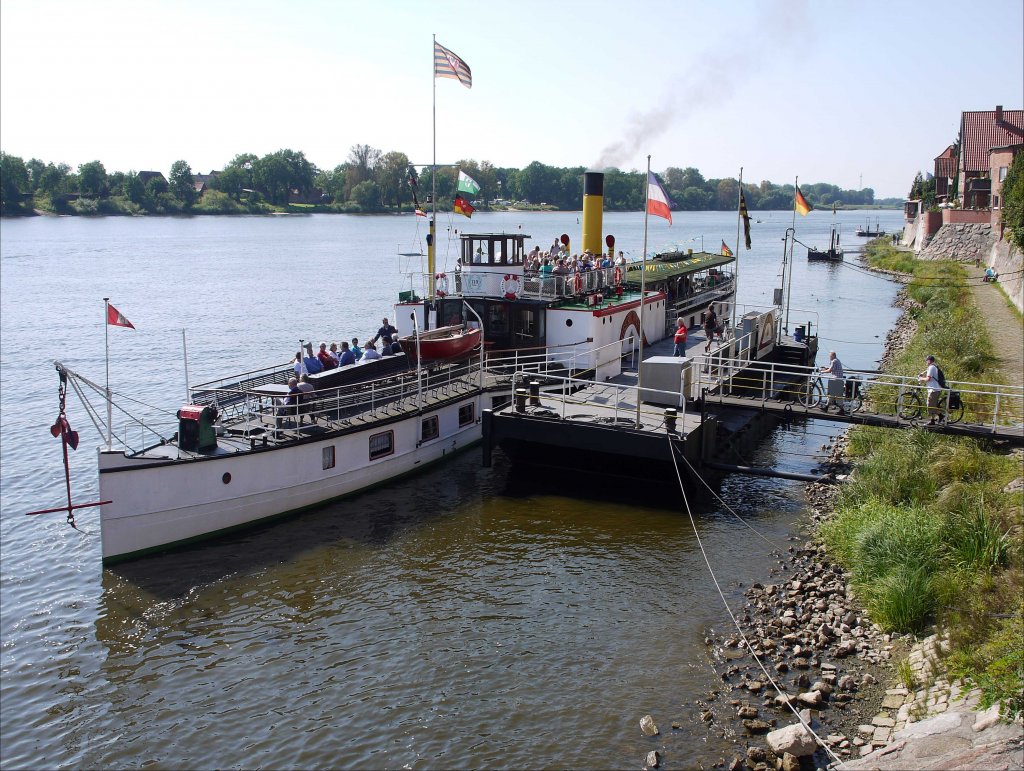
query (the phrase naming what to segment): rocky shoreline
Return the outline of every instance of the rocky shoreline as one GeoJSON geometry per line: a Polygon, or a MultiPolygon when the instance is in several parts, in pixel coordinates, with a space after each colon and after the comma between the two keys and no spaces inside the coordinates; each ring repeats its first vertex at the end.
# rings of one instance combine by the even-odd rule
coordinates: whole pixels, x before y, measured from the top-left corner
{"type": "MultiPolygon", "coordinates": [[[[846,573],[814,539],[821,524],[831,516],[838,486],[813,482],[805,488],[811,510],[802,547],[790,546],[764,583],[755,583],[744,591],[746,601],[738,617],[749,644],[739,634],[709,634],[704,641],[724,686],[701,704],[700,720],[733,735],[738,745],[745,745],[745,752],[716,764],[734,771],[745,767],[758,771],[771,769],[822,768],[865,755],[889,742],[895,722],[882,710],[888,702],[904,698],[888,692],[884,684],[892,677],[891,661],[908,653],[911,637],[886,634],[867,619],[848,584],[846,573]],[[801,710],[801,716],[828,746],[831,754],[820,748],[796,719],[792,709],[801,710]],[[770,683],[754,657],[761,659],[775,686],[770,683]]],[[[915,334],[917,325],[909,311],[915,304],[902,288],[894,304],[904,310],[886,338],[880,367],[887,367],[915,334]]],[[[846,457],[846,434],[835,437],[819,470],[841,483],[853,469],[846,457]]]]}

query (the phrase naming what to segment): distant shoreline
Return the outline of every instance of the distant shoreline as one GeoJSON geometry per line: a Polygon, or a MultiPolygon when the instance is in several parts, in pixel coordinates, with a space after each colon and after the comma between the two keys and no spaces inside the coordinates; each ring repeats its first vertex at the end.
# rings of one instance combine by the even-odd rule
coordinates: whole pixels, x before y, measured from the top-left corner
{"type": "MultiPolygon", "coordinates": [[[[300,210],[268,211],[257,212],[241,211],[232,212],[206,211],[170,212],[166,213],[94,212],[85,213],[73,212],[53,212],[37,209],[22,212],[1,214],[0,219],[17,219],[40,216],[47,217],[91,218],[114,217],[167,218],[201,217],[272,216],[307,216],[311,214],[344,214],[352,216],[414,216],[413,211],[392,212],[345,212],[317,207],[304,207],[300,210]]],[[[581,209],[535,208],[523,209],[508,207],[487,209],[478,208],[476,213],[561,213],[566,214],[581,213],[581,209]]],[[[860,206],[837,207],[835,211],[898,211],[901,207],[897,206],[864,205],[860,206]]],[[[683,214],[695,212],[735,211],[731,210],[707,209],[709,210],[675,210],[673,214],[683,214]]],[[[778,212],[789,213],[791,209],[764,209],[750,212],[778,212]]],[[[606,210],[606,213],[624,213],[625,210],[606,210]]],[[[828,211],[825,207],[817,211],[828,211]]]]}

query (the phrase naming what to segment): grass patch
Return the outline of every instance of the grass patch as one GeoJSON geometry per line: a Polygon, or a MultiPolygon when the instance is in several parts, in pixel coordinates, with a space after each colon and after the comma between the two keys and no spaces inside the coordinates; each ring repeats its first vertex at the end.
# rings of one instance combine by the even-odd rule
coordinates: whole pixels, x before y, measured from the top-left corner
{"type": "MultiPolygon", "coordinates": [[[[857,468],[836,502],[834,517],[822,527],[821,535],[834,555],[846,568],[873,621],[890,631],[919,632],[935,621],[951,630],[951,673],[982,687],[986,704],[1000,703],[1007,714],[1019,714],[1022,706],[1021,685],[1024,680],[1024,554],[1024,495],[1005,491],[1009,483],[1022,475],[1022,458],[972,439],[947,437],[921,430],[896,431],[858,427],[851,432],[848,450],[857,468]]],[[[914,376],[923,368],[924,355],[935,354],[948,379],[993,384],[1002,382],[985,323],[979,323],[963,267],[953,262],[921,261],[878,240],[868,245],[870,264],[913,275],[907,293],[916,303],[917,334],[889,369],[894,374],[914,376]]],[[[980,415],[991,406],[978,399],[967,407],[980,415]]]]}

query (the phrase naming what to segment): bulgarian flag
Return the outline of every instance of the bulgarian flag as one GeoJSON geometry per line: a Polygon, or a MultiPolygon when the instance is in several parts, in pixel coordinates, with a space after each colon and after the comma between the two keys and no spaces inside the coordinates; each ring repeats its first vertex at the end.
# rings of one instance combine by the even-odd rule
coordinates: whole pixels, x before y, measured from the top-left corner
{"type": "Polygon", "coordinates": [[[805,216],[814,208],[805,198],[797,186],[795,191],[795,207],[797,212],[803,216],[805,216]]]}
{"type": "Polygon", "coordinates": [[[119,311],[112,305],[108,303],[107,306],[107,324],[110,325],[130,328],[134,329],[134,325],[119,311]]]}
{"type": "Polygon", "coordinates": [[[733,253],[728,246],[724,240],[722,240],[721,245],[721,255],[728,257],[732,257],[733,253]]]}
{"type": "Polygon", "coordinates": [[[460,193],[455,196],[453,208],[454,212],[461,214],[470,218],[475,209],[460,193]]]}
{"type": "Polygon", "coordinates": [[[667,219],[671,226],[672,220],[670,208],[670,202],[667,194],[653,172],[648,172],[647,205],[647,213],[667,219]]]}

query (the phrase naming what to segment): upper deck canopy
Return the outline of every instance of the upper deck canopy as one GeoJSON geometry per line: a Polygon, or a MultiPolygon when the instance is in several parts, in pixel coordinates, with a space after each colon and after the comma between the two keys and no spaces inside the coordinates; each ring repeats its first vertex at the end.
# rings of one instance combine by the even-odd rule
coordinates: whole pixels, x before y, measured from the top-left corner
{"type": "MultiPolygon", "coordinates": [[[[646,278],[650,280],[667,279],[694,273],[734,262],[735,257],[705,253],[698,253],[690,254],[679,252],[659,255],[653,260],[646,261],[646,278]]],[[[628,265],[628,274],[631,280],[638,281],[640,277],[640,272],[644,268],[643,263],[635,262],[628,265]]]]}

